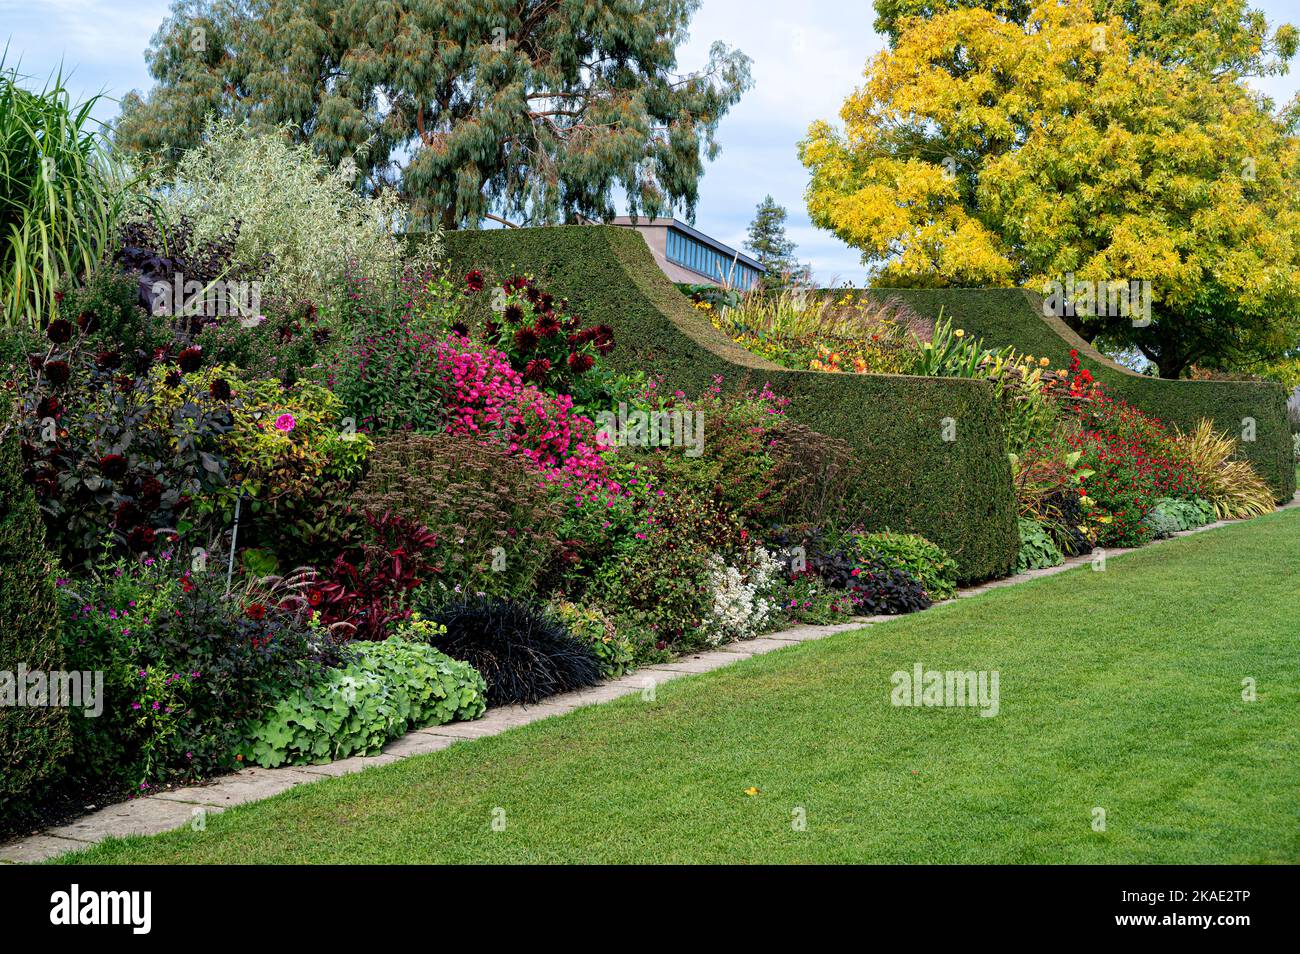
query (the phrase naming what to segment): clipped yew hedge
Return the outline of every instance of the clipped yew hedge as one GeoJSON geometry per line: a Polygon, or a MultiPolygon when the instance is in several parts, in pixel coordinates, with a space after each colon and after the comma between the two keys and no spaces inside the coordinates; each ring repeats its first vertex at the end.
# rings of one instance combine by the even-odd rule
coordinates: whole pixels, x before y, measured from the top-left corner
{"type": "MultiPolygon", "coordinates": [[[[20,668],[48,673],[62,670],[61,617],[53,579],[53,557],[45,550],[43,526],[34,496],[22,478],[17,441],[11,437],[0,443],[0,658],[0,669],[13,678],[20,668]]],[[[71,745],[68,708],[50,705],[32,706],[0,705],[0,831],[11,830],[23,822],[39,797],[59,775],[71,745]]],[[[0,422],[9,406],[0,403],[0,422]]],[[[24,686],[11,684],[16,695],[24,686]]]]}
{"type": "Polygon", "coordinates": [[[864,527],[920,533],[946,549],[957,562],[963,583],[1006,574],[1014,562],[1020,544],[1009,470],[991,386],[983,382],[886,375],[855,375],[786,370],[735,345],[703,319],[658,268],[639,232],[615,227],[573,226],[554,228],[466,231],[447,234],[444,245],[454,267],[463,273],[477,267],[492,281],[517,273],[533,273],[551,293],[569,299],[572,310],[588,323],[606,323],[614,329],[619,345],[610,357],[617,368],[661,374],[669,387],[696,395],[721,374],[726,388],[770,387],[792,400],[789,414],[821,432],[842,438],[854,448],[859,473],[853,504],[864,527]],[[944,418],[955,422],[956,441],[943,441],[944,418]]]}
{"type": "Polygon", "coordinates": [[[1246,420],[1254,420],[1256,440],[1241,442],[1241,453],[1269,483],[1278,502],[1290,501],[1296,490],[1294,459],[1286,408],[1287,393],[1282,386],[1268,382],[1247,382],[1168,380],[1139,375],[1108,359],[1076,334],[1061,319],[1043,315],[1041,296],[1021,289],[902,289],[870,291],[873,298],[898,298],[933,322],[941,310],[956,326],[984,339],[985,346],[996,348],[1012,345],[1022,352],[1051,359],[1054,367],[1068,367],[1070,349],[1077,349],[1081,362],[1105,388],[1142,410],[1187,431],[1203,418],[1212,419],[1218,428],[1240,438],[1246,420]]]}

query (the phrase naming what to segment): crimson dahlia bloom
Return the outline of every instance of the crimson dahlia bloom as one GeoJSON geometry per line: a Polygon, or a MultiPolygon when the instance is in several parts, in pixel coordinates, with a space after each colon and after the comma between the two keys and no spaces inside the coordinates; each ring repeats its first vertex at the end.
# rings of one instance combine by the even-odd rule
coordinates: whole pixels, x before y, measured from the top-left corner
{"type": "Polygon", "coordinates": [[[67,319],[59,318],[50,322],[47,328],[47,336],[52,343],[59,344],[63,344],[71,340],[73,333],[73,326],[67,319]]]}
{"type": "Polygon", "coordinates": [[[202,347],[198,345],[191,345],[182,350],[177,360],[181,373],[190,373],[198,370],[202,366],[203,354],[202,347]]]}
{"type": "Polygon", "coordinates": [[[594,359],[589,355],[574,352],[569,354],[567,361],[568,366],[574,373],[581,374],[591,369],[594,364],[594,359]]]}
{"type": "Polygon", "coordinates": [[[540,383],[544,382],[551,369],[551,362],[545,358],[531,360],[526,366],[525,371],[523,376],[524,380],[533,381],[540,383]]]}
{"type": "Polygon", "coordinates": [[[128,462],[123,455],[113,453],[99,457],[99,469],[104,476],[113,481],[118,481],[126,474],[128,462]]]}
{"type": "Polygon", "coordinates": [[[70,378],[70,367],[66,361],[60,360],[45,362],[43,370],[50,382],[56,387],[60,387],[66,384],[70,378]]]}
{"type": "Polygon", "coordinates": [[[529,353],[533,351],[539,342],[539,334],[534,328],[528,327],[523,327],[516,331],[513,338],[515,346],[523,353],[529,353]]]}

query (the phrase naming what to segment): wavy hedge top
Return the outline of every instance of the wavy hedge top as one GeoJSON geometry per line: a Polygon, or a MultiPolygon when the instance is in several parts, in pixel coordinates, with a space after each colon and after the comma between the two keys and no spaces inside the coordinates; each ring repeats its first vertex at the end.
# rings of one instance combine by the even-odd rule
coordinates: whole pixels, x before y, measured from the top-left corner
{"type": "Polygon", "coordinates": [[[964,582],[1004,574],[1012,566],[1019,545],[1009,468],[991,386],[984,382],[885,375],[848,375],[786,370],[741,348],[699,316],[656,265],[642,237],[635,230],[595,226],[455,232],[446,236],[445,249],[457,269],[479,268],[498,279],[515,272],[529,272],[541,279],[549,290],[570,300],[573,311],[589,323],[604,322],[615,330],[619,344],[611,357],[616,368],[661,373],[667,385],[696,395],[720,375],[726,387],[758,387],[765,383],[792,400],[788,413],[809,426],[847,441],[854,449],[859,474],[854,505],[865,528],[918,532],[944,547],[957,560],[964,582]],[[944,441],[944,420],[952,419],[957,439],[944,441]]]}
{"type": "Polygon", "coordinates": [[[1068,366],[1070,349],[1078,350],[1080,360],[1105,387],[1137,407],[1187,431],[1203,418],[1210,418],[1221,429],[1236,437],[1248,436],[1252,420],[1254,440],[1242,440],[1241,451],[1273,489],[1277,502],[1290,501],[1296,490],[1293,450],[1286,410],[1287,393],[1280,385],[1268,382],[1166,380],[1137,374],[1106,357],[1077,335],[1059,318],[1043,315],[1041,295],[1017,289],[899,289],[868,292],[875,299],[898,298],[928,320],[936,321],[940,310],[955,326],[984,339],[985,346],[996,348],[1012,345],[1022,352],[1051,358],[1057,368],[1068,366]]]}

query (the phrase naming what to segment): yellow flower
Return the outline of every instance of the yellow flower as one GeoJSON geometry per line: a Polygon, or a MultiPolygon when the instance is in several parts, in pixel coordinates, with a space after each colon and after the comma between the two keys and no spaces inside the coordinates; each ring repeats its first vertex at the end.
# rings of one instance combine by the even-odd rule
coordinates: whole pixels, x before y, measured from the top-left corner
{"type": "Polygon", "coordinates": [[[749,796],[753,796],[757,795],[761,791],[756,787],[752,786],[746,789],[745,789],[744,793],[749,796]]]}
{"type": "Polygon", "coordinates": [[[965,334],[964,330],[959,328],[954,333],[956,338],[963,338],[965,334]]]}
{"type": "Polygon", "coordinates": [[[1042,357],[1039,361],[1039,365],[1044,368],[1048,367],[1050,363],[1050,359],[1046,357],[1042,357]]]}

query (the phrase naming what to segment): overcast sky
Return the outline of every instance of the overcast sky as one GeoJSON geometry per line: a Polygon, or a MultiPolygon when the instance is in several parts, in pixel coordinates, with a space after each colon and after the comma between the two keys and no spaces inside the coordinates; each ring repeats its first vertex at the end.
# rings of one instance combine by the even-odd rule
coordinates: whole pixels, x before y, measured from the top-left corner
{"type": "MultiPolygon", "coordinates": [[[[870,27],[875,16],[871,0],[704,0],[680,59],[683,69],[697,68],[705,62],[709,45],[716,39],[738,47],[752,57],[755,86],[722,122],[719,134],[722,152],[703,177],[695,225],[703,231],[739,248],[757,202],[769,193],[789,210],[788,234],[797,243],[801,258],[812,263],[818,282],[864,281],[858,253],[808,223],[802,199],[807,177],[796,156],[796,144],[814,118],[837,118],[842,101],[860,82],[865,62],[884,45],[870,27]]],[[[8,40],[8,63],[21,60],[23,72],[42,79],[62,63],[74,73],[69,87],[80,96],[102,91],[113,97],[151,85],[142,54],[170,6],[163,0],[0,0],[0,41],[8,40]]],[[[1257,0],[1251,5],[1265,12],[1271,23],[1300,20],[1295,0],[1257,0]]],[[[1300,85],[1300,68],[1289,76],[1261,81],[1257,86],[1279,102],[1294,96],[1300,85]]],[[[116,110],[109,108],[101,118],[110,119],[116,110]]]]}

